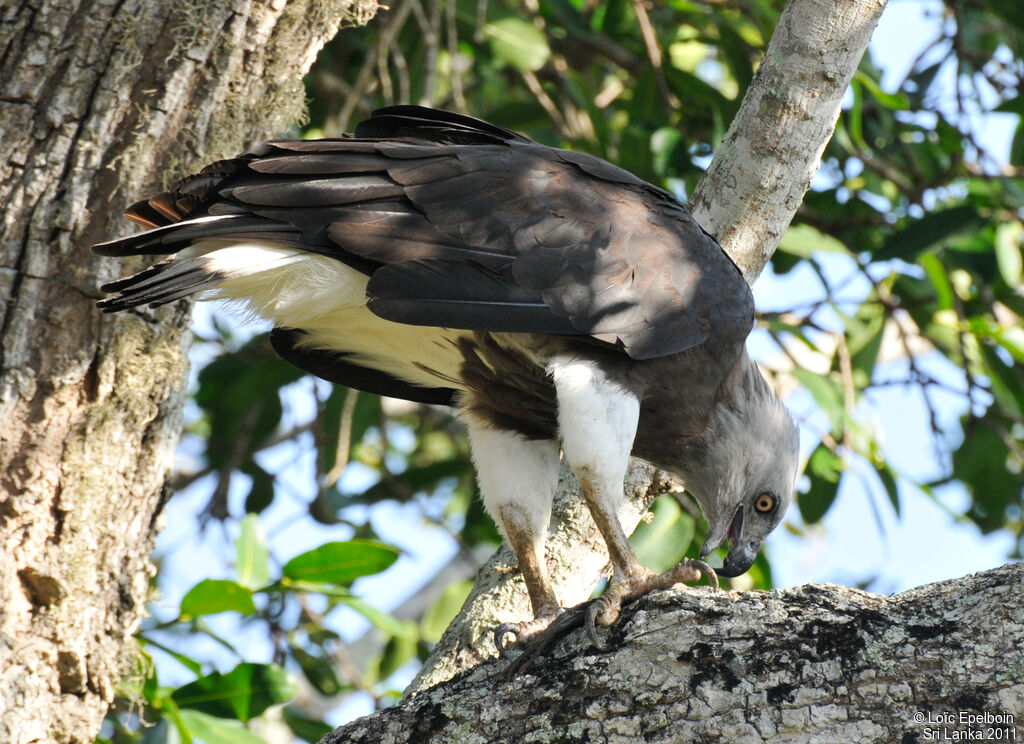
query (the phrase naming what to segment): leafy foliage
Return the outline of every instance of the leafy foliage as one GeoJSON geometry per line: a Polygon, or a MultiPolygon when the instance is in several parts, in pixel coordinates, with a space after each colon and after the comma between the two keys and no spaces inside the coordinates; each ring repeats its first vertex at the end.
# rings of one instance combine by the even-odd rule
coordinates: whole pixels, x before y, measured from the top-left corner
{"type": "MultiPolygon", "coordinates": [[[[1009,529],[1021,542],[1024,481],[1024,350],[1021,235],[1024,210],[1024,100],[1020,92],[1024,21],[1011,2],[977,0],[946,4],[940,29],[901,80],[892,81],[869,58],[863,62],[811,190],[770,265],[775,275],[800,281],[813,301],[763,313],[760,326],[777,351],[767,359],[780,382],[797,384],[809,402],[803,427],[813,435],[791,530],[800,531],[826,517],[853,471],[874,473],[873,497],[899,515],[908,483],[887,459],[882,435],[867,413],[875,392],[894,387],[923,397],[935,440],[936,476],[912,485],[933,499],[951,482],[966,487],[970,502],[960,515],[986,532],[1009,529]],[[1008,164],[989,153],[977,133],[991,111],[1018,117],[1008,164]]],[[[399,552],[379,542],[372,515],[400,503],[420,510],[424,521],[448,530],[465,553],[499,539],[476,494],[465,436],[444,411],[390,401],[302,379],[299,371],[276,359],[263,335],[243,341],[217,324],[196,346],[210,360],[198,374],[184,450],[193,454],[175,482],[209,494],[203,524],[222,519],[234,535],[234,577],[207,577],[186,593],[174,618],[150,622],[142,631],[143,659],[104,728],[105,742],[258,741],[244,721],[272,718],[296,737],[313,742],[330,729],[309,700],[364,692],[379,706],[397,697],[395,676],[435,643],[469,589],[468,577],[436,592],[435,602],[412,618],[375,609],[359,595],[357,579],[392,566],[399,552]],[[260,525],[285,503],[290,517],[334,527],[330,542],[283,561],[273,553],[260,525]],[[335,628],[333,613],[340,606],[361,614],[377,629],[376,653],[358,662],[335,628]],[[268,638],[274,664],[256,664],[211,626],[227,615],[268,638]],[[149,653],[172,657],[195,680],[175,687],[160,686],[149,653]],[[237,658],[232,668],[217,672],[190,650],[199,636],[237,658]],[[304,699],[281,708],[293,691],[297,680],[304,699]],[[316,486],[294,497],[298,478],[316,486]]],[[[684,196],[691,192],[740,103],[774,27],[781,3],[767,0],[719,3],[670,0],[647,7],[632,1],[541,0],[524,6],[509,0],[396,2],[369,27],[346,29],[324,49],[307,80],[311,118],[304,136],[337,136],[376,106],[412,101],[459,110],[502,123],[545,143],[595,153],[684,196]]],[[[661,570],[697,549],[704,525],[688,497],[661,497],[632,538],[644,563],[661,570]]],[[[771,586],[771,565],[761,555],[745,581],[761,587],[771,586]]]]}

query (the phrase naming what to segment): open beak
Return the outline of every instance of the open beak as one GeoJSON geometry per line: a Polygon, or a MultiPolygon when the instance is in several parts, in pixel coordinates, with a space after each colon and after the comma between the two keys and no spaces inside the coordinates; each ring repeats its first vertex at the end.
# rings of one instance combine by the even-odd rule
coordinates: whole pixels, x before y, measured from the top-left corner
{"type": "Polygon", "coordinates": [[[743,530],[744,522],[743,505],[741,504],[728,522],[722,520],[717,524],[709,525],[709,534],[702,546],[699,556],[703,559],[728,539],[730,549],[724,561],[722,568],[716,570],[717,575],[729,578],[738,576],[746,572],[754,562],[760,545],[748,545],[743,542],[743,530]]]}

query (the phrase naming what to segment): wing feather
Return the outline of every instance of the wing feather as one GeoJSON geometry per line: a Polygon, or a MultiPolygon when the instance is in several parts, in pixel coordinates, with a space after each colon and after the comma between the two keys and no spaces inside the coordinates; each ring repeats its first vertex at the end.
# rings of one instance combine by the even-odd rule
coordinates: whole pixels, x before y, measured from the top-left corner
{"type": "Polygon", "coordinates": [[[389,320],[415,325],[440,326],[472,330],[580,334],[568,318],[555,316],[539,294],[519,286],[505,276],[470,261],[435,260],[405,261],[384,266],[373,273],[367,286],[368,306],[375,313],[389,320]]]}
{"type": "MultiPolygon", "coordinates": [[[[383,318],[403,323],[480,330],[586,335],[617,345],[635,359],[674,354],[713,338],[725,343],[744,340],[753,322],[753,299],[737,267],[671,195],[592,155],[551,149],[497,126],[460,115],[409,106],[383,108],[357,127],[356,136],[329,140],[267,142],[245,157],[215,163],[171,189],[129,209],[131,217],[157,229],[96,247],[107,255],[170,254],[191,242],[212,237],[279,242],[338,259],[369,275],[369,307],[383,318]]],[[[180,276],[162,271],[168,286],[162,288],[156,275],[137,276],[138,297],[165,299],[209,282],[184,270],[180,276]]]]}

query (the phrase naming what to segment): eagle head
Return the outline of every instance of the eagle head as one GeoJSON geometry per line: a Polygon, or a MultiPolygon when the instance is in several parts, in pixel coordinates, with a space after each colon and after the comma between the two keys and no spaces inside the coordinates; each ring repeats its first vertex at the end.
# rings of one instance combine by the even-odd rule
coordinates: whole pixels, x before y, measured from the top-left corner
{"type": "Polygon", "coordinates": [[[799,456],[798,430],[792,418],[752,361],[741,371],[739,383],[710,412],[707,429],[698,446],[693,448],[681,473],[687,489],[696,499],[708,523],[707,537],[699,553],[702,559],[728,539],[729,551],[718,574],[727,577],[735,577],[747,571],[753,563],[764,539],[781,521],[792,501],[799,456]]]}

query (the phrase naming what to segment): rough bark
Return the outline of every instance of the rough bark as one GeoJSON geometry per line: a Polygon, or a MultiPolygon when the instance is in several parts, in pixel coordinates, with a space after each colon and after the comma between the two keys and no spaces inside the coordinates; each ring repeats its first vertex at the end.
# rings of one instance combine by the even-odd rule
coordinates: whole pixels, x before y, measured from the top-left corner
{"type": "Polygon", "coordinates": [[[152,569],[149,557],[165,495],[162,487],[180,429],[186,365],[188,307],[103,317],[94,308],[97,286],[125,269],[90,254],[88,245],[131,228],[119,216],[127,199],[148,193],[206,161],[238,151],[296,121],[305,111],[301,76],[344,18],[369,18],[377,7],[373,0],[302,1],[242,0],[166,3],[155,0],[36,0],[0,6],[0,205],[4,206],[0,228],[0,581],[0,742],[92,742],[117,683],[133,656],[132,634],[143,612],[152,569]]]}
{"type": "MultiPolygon", "coordinates": [[[[699,223],[721,242],[751,283],[769,260],[801,201],[837,120],[842,99],[887,1],[791,0],[784,10],[763,61],[709,169],[700,182],[690,206],[699,223]]],[[[497,617],[506,622],[530,617],[523,584],[502,568],[514,559],[506,547],[482,569],[473,593],[405,693],[417,693],[496,653],[487,629],[497,617]]],[[[562,604],[568,607],[588,597],[608,560],[603,541],[582,507],[577,481],[563,474],[556,497],[547,557],[562,604]]],[[[628,478],[627,500],[619,516],[625,529],[630,532],[658,491],[651,483],[669,481],[635,460],[628,478]]]]}
{"type": "Polygon", "coordinates": [[[938,740],[1020,740],[1024,733],[1024,603],[1020,602],[1024,564],[1017,563],[966,578],[929,585],[891,598],[833,585],[809,585],[786,591],[736,593],[701,588],[652,594],[631,605],[606,637],[608,650],[596,652],[581,630],[571,635],[535,669],[506,682],[506,662],[491,661],[386,710],[341,727],[323,740],[322,744],[459,742],[465,744],[489,742],[728,742],[732,744],[779,742],[911,743],[938,740]]]}

